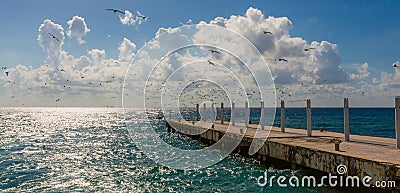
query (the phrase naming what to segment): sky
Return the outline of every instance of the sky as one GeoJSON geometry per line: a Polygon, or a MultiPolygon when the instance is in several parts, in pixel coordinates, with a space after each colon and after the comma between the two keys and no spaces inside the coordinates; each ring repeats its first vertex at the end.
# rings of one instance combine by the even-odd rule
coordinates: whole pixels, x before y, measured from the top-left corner
{"type": "MultiPolygon", "coordinates": [[[[74,0],[57,2],[51,1],[3,0],[0,7],[0,67],[6,67],[0,75],[0,106],[88,106],[103,107],[107,106],[120,107],[124,77],[131,62],[145,44],[151,42],[156,35],[162,32],[170,34],[173,40],[177,32],[171,29],[190,24],[196,25],[202,23],[215,25],[232,30],[242,35],[255,45],[265,59],[275,81],[276,93],[276,100],[296,101],[311,98],[316,106],[342,106],[343,97],[349,97],[351,107],[393,107],[394,97],[400,95],[400,71],[392,65],[400,62],[399,48],[400,42],[399,1],[306,1],[230,0],[214,2],[210,0],[196,1],[192,0],[180,1],[176,0],[156,1],[151,0],[83,1],[74,0]],[[147,20],[137,19],[138,14],[151,17],[147,20]],[[300,54],[299,50],[310,47],[315,49],[300,54]],[[124,14],[107,11],[108,8],[121,10],[124,14]],[[263,30],[272,31],[272,38],[263,34],[263,30]],[[275,61],[279,58],[286,58],[289,62],[275,61]]],[[[289,106],[305,106],[302,102],[288,102],[289,106]]]]}

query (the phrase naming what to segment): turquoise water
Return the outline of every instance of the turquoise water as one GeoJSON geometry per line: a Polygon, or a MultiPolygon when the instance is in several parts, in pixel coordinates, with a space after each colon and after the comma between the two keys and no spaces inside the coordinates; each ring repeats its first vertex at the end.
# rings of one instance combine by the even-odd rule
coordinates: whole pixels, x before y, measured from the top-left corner
{"type": "MultiPolygon", "coordinates": [[[[106,192],[329,192],[347,192],[326,187],[312,188],[280,188],[276,186],[259,187],[257,180],[267,169],[270,175],[297,176],[310,175],[311,171],[303,170],[275,169],[264,165],[252,158],[245,158],[236,154],[232,154],[221,162],[208,168],[191,171],[186,171],[171,169],[158,165],[146,157],[142,151],[136,147],[125,127],[124,112],[119,109],[26,108],[0,108],[0,191],[11,192],[75,192],[79,191],[106,192]]],[[[188,149],[196,149],[204,147],[202,143],[175,133],[166,133],[164,121],[155,120],[153,124],[161,138],[171,145],[188,149]]],[[[129,119],[139,126],[142,122],[129,119]]]]}
{"type": "MultiPolygon", "coordinates": [[[[373,136],[391,138],[395,138],[395,112],[394,108],[349,108],[350,134],[369,136],[373,136]]],[[[329,131],[343,133],[343,108],[312,108],[312,126],[313,130],[320,130],[322,127],[325,131],[329,131]]],[[[285,108],[285,122],[287,128],[293,128],[306,129],[306,108],[285,108]]],[[[260,108],[252,108],[250,112],[250,121],[253,123],[259,123],[260,112],[260,108]]],[[[277,109],[273,125],[277,126],[281,123],[280,109],[277,109]]],[[[227,108],[224,112],[226,121],[230,116],[231,111],[227,108]]],[[[190,116],[186,116],[187,119],[191,119],[195,117],[193,112],[191,112],[190,116]]],[[[220,111],[218,110],[217,117],[220,117],[220,111]]]]}

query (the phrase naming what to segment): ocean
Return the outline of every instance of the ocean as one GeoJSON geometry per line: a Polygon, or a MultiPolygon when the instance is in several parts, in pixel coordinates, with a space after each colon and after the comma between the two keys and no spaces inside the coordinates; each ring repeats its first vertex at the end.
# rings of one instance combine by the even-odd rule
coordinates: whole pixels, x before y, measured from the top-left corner
{"type": "MultiPolygon", "coordinates": [[[[267,166],[252,158],[244,157],[234,153],[215,165],[202,169],[186,171],[168,168],[157,164],[147,157],[135,144],[126,127],[126,122],[131,121],[139,127],[142,123],[141,119],[137,120],[124,119],[124,110],[120,109],[94,108],[0,108],[0,192],[150,192],[323,192],[334,193],[347,191],[342,189],[334,189],[326,186],[314,188],[303,187],[299,188],[270,186],[260,187],[256,179],[267,171],[271,175],[282,175],[287,177],[308,175],[313,172],[305,169],[295,170],[278,168],[267,166]]],[[[350,112],[350,126],[352,134],[388,137],[394,138],[394,109],[387,108],[352,108],[350,112]]],[[[329,131],[341,132],[343,127],[343,110],[332,108],[315,108],[313,112],[313,128],[319,130],[320,126],[329,131]]],[[[200,142],[176,133],[168,133],[165,128],[165,121],[156,119],[151,122],[158,134],[149,138],[161,138],[171,145],[188,149],[198,149],[206,146],[200,142]]],[[[287,127],[298,128],[305,128],[305,108],[288,108],[286,111],[287,127]]],[[[251,118],[256,122],[259,109],[252,109],[251,118]]],[[[279,124],[279,109],[275,121],[275,125],[279,124]]],[[[140,114],[139,111],[132,114],[140,114]]]]}

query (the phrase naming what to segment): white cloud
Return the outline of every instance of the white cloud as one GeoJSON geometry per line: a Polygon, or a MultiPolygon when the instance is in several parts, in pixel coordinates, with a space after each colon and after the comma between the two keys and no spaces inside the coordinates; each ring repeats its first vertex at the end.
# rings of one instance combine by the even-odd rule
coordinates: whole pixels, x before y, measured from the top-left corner
{"type": "MultiPolygon", "coordinates": [[[[342,97],[365,97],[359,99],[367,105],[376,98],[366,99],[370,96],[389,96],[400,95],[400,68],[395,68],[393,73],[383,72],[377,77],[371,77],[369,63],[346,65],[342,64],[338,45],[325,41],[308,43],[304,38],[291,36],[290,31],[294,27],[291,21],[286,17],[265,17],[259,9],[249,8],[243,16],[218,17],[210,21],[210,24],[220,26],[232,30],[245,37],[252,42],[264,57],[272,72],[279,91],[278,98],[292,100],[310,98],[321,101],[320,104],[341,105],[342,97]],[[288,62],[276,60],[284,57],[288,62]],[[308,51],[304,48],[316,48],[308,51]],[[339,103],[331,101],[338,99],[339,103]],[[363,92],[367,96],[360,96],[363,92]]],[[[8,69],[10,76],[0,75],[1,93],[6,93],[11,95],[30,96],[32,101],[35,96],[41,100],[62,96],[67,97],[69,101],[78,101],[72,105],[80,106],[79,99],[85,98],[85,105],[102,106],[106,104],[119,105],[118,100],[110,98],[115,97],[119,98],[123,79],[130,62],[135,57],[136,45],[127,38],[123,38],[118,48],[118,58],[107,58],[107,50],[97,49],[88,50],[86,54],[79,56],[73,56],[61,48],[64,43],[64,30],[62,26],[54,23],[50,20],[45,20],[39,27],[38,43],[47,54],[51,62],[38,68],[22,65],[8,69]],[[5,88],[8,92],[2,92],[5,88]]],[[[137,90],[142,84],[157,61],[154,56],[192,43],[206,43],[211,41],[224,49],[228,45],[241,44],[238,39],[230,39],[217,30],[215,32],[203,31],[199,28],[193,30],[200,30],[192,38],[181,34],[181,29],[167,28],[160,28],[157,32],[155,41],[150,43],[148,49],[140,52],[137,63],[141,65],[131,67],[134,71],[133,77],[128,77],[132,82],[128,83],[137,90]]],[[[211,59],[215,62],[224,64],[248,86],[254,83],[238,62],[224,54],[218,55],[209,53],[208,48],[202,48],[199,50],[193,49],[189,52],[182,52],[168,58],[163,66],[155,70],[155,80],[167,77],[177,67],[176,63],[187,63],[198,60],[211,59]]],[[[76,16],[67,22],[69,26],[67,34],[70,38],[76,38],[79,43],[84,43],[83,37],[90,31],[86,25],[84,18],[76,16]]],[[[211,74],[209,68],[200,68],[197,63],[193,68],[187,68],[193,76],[209,75],[229,78],[226,72],[215,68],[211,74]]],[[[261,62],[245,58],[252,56],[247,49],[237,46],[228,51],[257,64],[261,62]]],[[[121,22],[126,25],[141,24],[130,11],[125,11],[125,16],[120,18],[121,22]]],[[[255,73],[260,77],[256,68],[255,73]]]]}
{"type": "MultiPolygon", "coordinates": [[[[57,106],[63,105],[70,106],[120,106],[121,89],[125,73],[129,64],[127,60],[134,56],[135,49],[135,45],[125,38],[119,47],[119,59],[107,58],[106,50],[94,49],[88,50],[86,55],[76,57],[71,55],[66,51],[62,49],[64,38],[63,28],[59,25],[54,23],[49,20],[45,20],[39,29],[38,41],[43,50],[47,53],[51,63],[42,65],[38,68],[22,65],[7,69],[10,76],[0,75],[0,91],[3,98],[5,94],[12,96],[16,105],[57,106]],[[58,41],[47,33],[51,33],[61,41],[58,41]],[[59,102],[54,101],[58,98],[62,98],[59,102]],[[85,98],[85,102],[80,100],[85,98]],[[46,104],[42,103],[46,100],[46,104]]],[[[74,33],[73,30],[69,33],[74,33]]]]}
{"type": "Polygon", "coordinates": [[[131,26],[132,25],[140,25],[145,21],[148,19],[145,19],[137,17],[137,16],[143,15],[138,11],[137,10],[136,15],[127,10],[125,10],[123,18],[122,16],[119,16],[120,20],[121,23],[125,25],[131,26]]]}
{"type": "Polygon", "coordinates": [[[120,20],[121,23],[125,25],[135,25],[138,20],[137,19],[130,11],[127,10],[123,13],[125,13],[123,17],[119,16],[120,20]]]}
{"type": "Polygon", "coordinates": [[[42,49],[47,53],[48,57],[53,63],[57,63],[59,59],[61,50],[62,50],[62,46],[64,43],[64,30],[62,26],[58,24],[53,23],[51,20],[47,19],[40,25],[39,29],[38,42],[42,49]]]}
{"type": "Polygon", "coordinates": [[[128,61],[128,62],[132,60],[134,56],[134,54],[136,50],[136,45],[129,40],[130,39],[124,38],[122,43],[121,44],[118,48],[119,52],[119,57],[118,57],[120,61],[128,61]]]}
{"type": "Polygon", "coordinates": [[[356,69],[357,73],[351,73],[350,76],[350,80],[354,81],[356,82],[361,81],[370,76],[369,68],[369,64],[367,63],[365,63],[361,65],[354,65],[352,66],[356,69]]]}
{"type": "MultiPolygon", "coordinates": [[[[341,65],[341,58],[339,52],[338,46],[327,41],[307,43],[307,41],[299,37],[291,37],[290,32],[293,27],[292,22],[286,17],[274,17],[270,16],[266,18],[260,10],[253,8],[249,8],[244,16],[232,16],[227,19],[218,17],[209,22],[215,25],[222,26],[235,31],[242,35],[255,45],[258,50],[262,53],[270,67],[275,79],[276,83],[283,83],[287,84],[314,83],[320,84],[325,83],[334,83],[347,82],[349,79],[349,74],[344,71],[341,65]],[[304,48],[314,47],[317,48],[306,52],[304,48]],[[276,61],[280,58],[287,59],[289,62],[276,61]]],[[[216,41],[215,37],[224,37],[220,34],[204,34],[203,37],[197,37],[205,41],[216,41]]],[[[217,41],[223,42],[222,39],[217,41]]]]}
{"type": "Polygon", "coordinates": [[[79,44],[82,44],[86,42],[81,38],[84,37],[89,31],[90,33],[90,29],[88,28],[84,18],[78,16],[74,16],[72,19],[67,22],[67,23],[69,26],[67,33],[68,37],[72,38],[76,38],[79,44]]]}
{"type": "Polygon", "coordinates": [[[155,35],[156,35],[155,40],[156,41],[149,42],[149,48],[152,49],[158,49],[162,48],[165,51],[170,51],[189,44],[189,38],[184,35],[182,35],[181,30],[180,28],[159,28],[155,35]]]}

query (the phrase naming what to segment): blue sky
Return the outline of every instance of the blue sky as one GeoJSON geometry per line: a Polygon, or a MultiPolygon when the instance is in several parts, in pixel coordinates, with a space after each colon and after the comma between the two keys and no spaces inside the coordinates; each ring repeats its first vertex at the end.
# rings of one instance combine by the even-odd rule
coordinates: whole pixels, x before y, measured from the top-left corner
{"type": "Polygon", "coordinates": [[[81,45],[75,40],[65,36],[63,49],[73,56],[77,57],[87,54],[88,50],[95,49],[106,50],[108,58],[117,58],[119,53],[118,49],[124,37],[128,39],[139,48],[147,41],[151,40],[159,28],[178,27],[190,19],[195,25],[201,21],[208,22],[217,17],[229,18],[233,15],[243,16],[249,7],[253,7],[263,12],[264,16],[287,17],[292,22],[293,28],[290,32],[291,37],[300,37],[310,43],[314,41],[320,42],[325,41],[338,45],[343,69],[354,70],[351,65],[361,65],[368,62],[370,75],[367,80],[371,81],[374,77],[378,77],[382,72],[393,73],[393,63],[400,60],[399,48],[400,42],[400,22],[399,1],[322,1],[318,0],[306,1],[229,0],[216,2],[211,0],[196,1],[188,0],[169,0],[165,1],[143,0],[132,1],[128,0],[106,1],[90,0],[50,1],[6,0],[1,2],[0,11],[0,24],[2,28],[0,32],[0,66],[6,66],[12,68],[19,64],[38,68],[48,61],[46,52],[43,51],[38,43],[38,27],[47,19],[62,26],[65,31],[68,27],[67,22],[75,15],[84,18],[90,31],[82,38],[87,42],[81,45]],[[122,25],[117,15],[104,10],[108,7],[133,12],[139,11],[144,15],[151,17],[150,20],[139,25],[122,25]]]}
{"type": "Polygon", "coordinates": [[[208,21],[218,16],[228,17],[232,15],[242,15],[247,8],[251,6],[262,10],[265,15],[280,16],[285,16],[292,20],[294,27],[292,31],[292,36],[299,36],[309,41],[315,41],[327,40],[340,46],[340,52],[344,63],[357,63],[368,62],[373,67],[387,71],[392,70],[391,64],[400,58],[398,45],[400,45],[400,13],[398,9],[400,5],[400,1],[281,1],[253,0],[249,1],[235,0],[214,2],[210,0],[198,1],[182,1],[178,0],[160,1],[145,0],[135,1],[82,1],[78,0],[66,1],[30,1],[22,0],[10,1],[3,1],[0,10],[0,22],[3,27],[0,33],[1,64],[5,65],[28,64],[34,66],[40,65],[45,57],[36,41],[38,27],[44,19],[50,19],[65,26],[67,21],[76,15],[86,18],[87,25],[93,29],[87,36],[87,45],[81,46],[72,41],[66,40],[66,46],[70,47],[69,51],[78,53],[91,48],[100,48],[112,50],[117,48],[121,37],[127,37],[138,45],[152,38],[159,27],[176,27],[190,19],[196,22],[204,20],[208,21]],[[144,14],[151,16],[151,21],[141,26],[137,29],[131,26],[122,26],[111,13],[104,11],[105,8],[114,8],[124,10],[139,10],[144,14]],[[108,34],[113,35],[111,39],[106,38],[108,34]]]}

